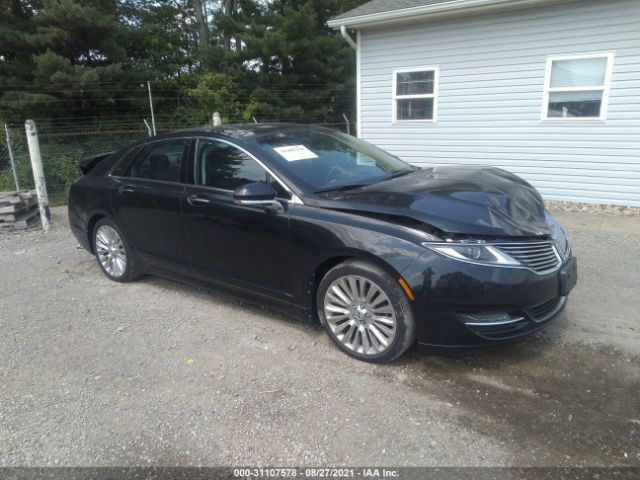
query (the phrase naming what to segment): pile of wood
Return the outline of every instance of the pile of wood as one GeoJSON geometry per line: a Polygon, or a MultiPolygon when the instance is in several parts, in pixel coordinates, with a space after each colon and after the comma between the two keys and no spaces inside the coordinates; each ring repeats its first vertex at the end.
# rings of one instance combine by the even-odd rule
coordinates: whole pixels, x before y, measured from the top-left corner
{"type": "Polygon", "coordinates": [[[0,192],[0,228],[26,229],[35,226],[39,225],[39,214],[36,191],[34,190],[23,190],[15,192],[0,192]]]}

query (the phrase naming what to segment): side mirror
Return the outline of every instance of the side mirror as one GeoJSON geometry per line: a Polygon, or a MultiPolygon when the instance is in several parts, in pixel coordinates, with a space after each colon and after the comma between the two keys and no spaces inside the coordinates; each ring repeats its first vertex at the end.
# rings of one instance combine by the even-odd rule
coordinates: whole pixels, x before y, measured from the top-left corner
{"type": "Polygon", "coordinates": [[[283,209],[282,205],[276,200],[277,192],[268,184],[260,182],[256,182],[240,186],[235,190],[233,195],[234,203],[241,205],[254,206],[262,206],[267,212],[277,213],[282,211],[283,209]]]}

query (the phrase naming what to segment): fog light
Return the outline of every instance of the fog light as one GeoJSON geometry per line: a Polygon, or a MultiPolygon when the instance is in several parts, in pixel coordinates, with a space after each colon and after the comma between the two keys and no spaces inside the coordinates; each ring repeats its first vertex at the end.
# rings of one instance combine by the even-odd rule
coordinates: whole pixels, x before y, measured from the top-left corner
{"type": "Polygon", "coordinates": [[[524,320],[524,317],[511,314],[507,312],[501,312],[497,311],[495,312],[490,312],[468,313],[458,315],[461,320],[468,326],[497,325],[509,324],[524,320]]]}

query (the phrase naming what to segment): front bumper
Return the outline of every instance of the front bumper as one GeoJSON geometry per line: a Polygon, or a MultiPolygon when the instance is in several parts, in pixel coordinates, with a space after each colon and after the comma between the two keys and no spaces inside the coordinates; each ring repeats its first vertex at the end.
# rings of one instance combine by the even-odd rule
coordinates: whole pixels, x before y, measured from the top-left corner
{"type": "Polygon", "coordinates": [[[415,295],[414,315],[417,320],[417,334],[419,346],[428,351],[481,349],[515,341],[542,328],[559,315],[566,305],[568,293],[575,283],[576,261],[574,257],[566,260],[558,270],[542,275],[524,268],[501,267],[471,264],[450,259],[431,251],[426,251],[421,257],[410,265],[402,274],[415,295]],[[495,319],[490,318],[492,313],[497,314],[495,319]],[[487,321],[477,321],[478,317],[487,321]]]}

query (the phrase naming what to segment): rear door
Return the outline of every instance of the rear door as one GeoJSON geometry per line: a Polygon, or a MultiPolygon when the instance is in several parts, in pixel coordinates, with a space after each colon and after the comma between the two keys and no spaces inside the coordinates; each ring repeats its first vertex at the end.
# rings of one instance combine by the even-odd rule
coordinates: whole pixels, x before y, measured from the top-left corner
{"type": "Polygon", "coordinates": [[[289,221],[288,204],[291,197],[285,188],[275,180],[253,156],[238,146],[223,140],[199,139],[195,148],[194,163],[194,185],[188,185],[182,205],[183,216],[190,243],[191,260],[194,270],[210,280],[222,281],[277,299],[287,301],[291,300],[291,282],[289,254],[289,221]],[[233,200],[233,192],[238,186],[254,182],[269,182],[279,193],[285,211],[278,213],[268,213],[260,206],[236,205],[233,200]]]}
{"type": "Polygon", "coordinates": [[[111,204],[117,221],[135,250],[148,261],[155,262],[158,266],[171,267],[185,266],[189,263],[188,248],[181,213],[181,198],[185,191],[185,185],[182,180],[190,152],[192,140],[187,138],[157,141],[147,145],[119,175],[114,177],[115,182],[111,192],[111,204]]]}

